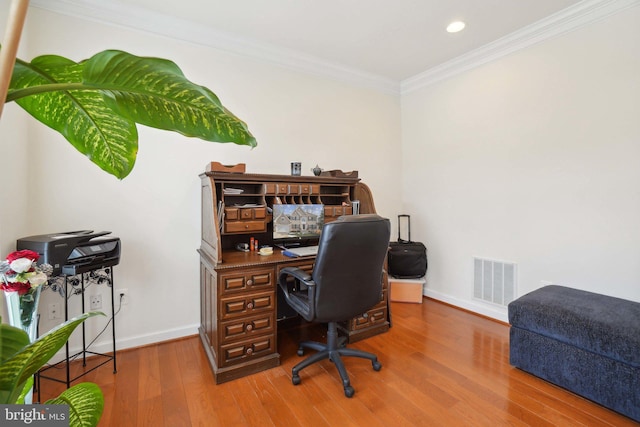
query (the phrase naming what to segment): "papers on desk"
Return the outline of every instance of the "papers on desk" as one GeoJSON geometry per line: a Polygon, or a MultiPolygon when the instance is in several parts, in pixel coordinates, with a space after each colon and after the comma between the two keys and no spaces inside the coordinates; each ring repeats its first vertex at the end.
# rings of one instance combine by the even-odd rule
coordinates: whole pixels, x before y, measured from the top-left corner
{"type": "Polygon", "coordinates": [[[217,210],[218,226],[220,234],[223,232],[224,220],[224,202],[221,200],[219,200],[217,210]]]}
{"type": "Polygon", "coordinates": [[[224,187],[223,189],[223,193],[229,195],[235,195],[240,194],[244,191],[243,189],[228,187],[224,187]]]}

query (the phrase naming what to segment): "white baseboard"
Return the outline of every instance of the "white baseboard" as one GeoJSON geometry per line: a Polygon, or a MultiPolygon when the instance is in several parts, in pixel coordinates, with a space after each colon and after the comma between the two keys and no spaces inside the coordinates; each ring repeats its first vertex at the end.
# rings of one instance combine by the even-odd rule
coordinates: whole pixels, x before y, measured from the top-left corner
{"type": "MultiPolygon", "coordinates": [[[[177,339],[198,334],[199,323],[179,328],[171,329],[154,333],[124,338],[120,338],[116,337],[116,351],[177,339]]],[[[499,307],[492,307],[470,301],[463,300],[435,291],[424,288],[423,295],[434,299],[440,301],[504,322],[508,322],[507,310],[499,307]]],[[[113,351],[113,346],[110,338],[111,334],[106,333],[103,339],[93,344],[89,350],[98,353],[109,353],[113,351]]],[[[55,354],[49,362],[51,364],[64,360],[65,356],[64,348],[55,354]]],[[[77,354],[82,348],[70,348],[70,354],[77,354]]]]}
{"type": "MultiPolygon", "coordinates": [[[[198,334],[199,325],[197,324],[148,334],[120,339],[116,334],[116,351],[147,345],[194,335],[198,334]]],[[[88,350],[98,353],[111,353],[113,350],[113,344],[111,340],[110,328],[106,332],[103,339],[93,344],[88,350]]],[[[65,359],[65,350],[64,347],[56,353],[48,363],[53,364],[65,359]]],[[[71,355],[81,352],[81,348],[72,348],[69,349],[71,355]]]]}
{"type": "Polygon", "coordinates": [[[424,289],[423,295],[434,299],[440,301],[492,318],[504,322],[508,322],[508,315],[507,308],[495,307],[473,302],[474,301],[463,300],[428,289],[424,289]]]}

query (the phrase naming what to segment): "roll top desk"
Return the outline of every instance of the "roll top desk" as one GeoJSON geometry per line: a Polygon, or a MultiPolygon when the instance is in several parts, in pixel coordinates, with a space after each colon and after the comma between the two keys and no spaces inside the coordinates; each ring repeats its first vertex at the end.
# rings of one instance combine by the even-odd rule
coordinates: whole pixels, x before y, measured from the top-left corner
{"type": "MultiPolygon", "coordinates": [[[[323,204],[325,223],[353,213],[354,201],[359,201],[359,213],[376,213],[370,189],[356,177],[270,175],[206,171],[201,176],[201,245],[198,251],[200,258],[200,320],[199,335],[218,384],[280,365],[280,356],[277,349],[278,306],[284,312],[286,303],[278,300],[277,276],[283,267],[297,267],[312,272],[315,256],[292,258],[283,255],[281,249],[275,248],[272,255],[261,256],[258,251],[243,252],[236,249],[238,243],[248,243],[251,236],[262,245],[272,245],[273,220],[270,208],[276,203],[297,204],[323,204]]],[[[387,331],[389,327],[388,280],[383,271],[383,290],[380,303],[362,315],[340,324],[340,330],[352,342],[387,331]]]]}

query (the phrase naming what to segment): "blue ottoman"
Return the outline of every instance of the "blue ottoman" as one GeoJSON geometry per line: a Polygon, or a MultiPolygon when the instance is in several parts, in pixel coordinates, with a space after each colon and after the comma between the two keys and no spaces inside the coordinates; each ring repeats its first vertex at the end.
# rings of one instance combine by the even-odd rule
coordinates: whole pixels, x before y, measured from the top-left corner
{"type": "Polygon", "coordinates": [[[640,422],[640,303],[555,285],[540,288],[517,299],[509,304],[508,309],[510,328],[510,363],[514,366],[596,402],[640,422]]]}

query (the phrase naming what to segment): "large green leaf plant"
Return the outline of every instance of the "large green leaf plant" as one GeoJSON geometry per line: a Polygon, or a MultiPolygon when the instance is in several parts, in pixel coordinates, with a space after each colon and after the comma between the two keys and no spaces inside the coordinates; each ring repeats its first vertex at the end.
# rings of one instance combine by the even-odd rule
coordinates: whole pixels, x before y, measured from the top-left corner
{"type": "MultiPolygon", "coordinates": [[[[29,0],[13,0],[11,20],[6,61],[15,61],[4,103],[15,102],[39,121],[60,133],[78,150],[104,171],[120,179],[125,178],[134,167],[138,149],[137,124],[178,132],[184,135],[214,142],[226,142],[255,147],[256,141],[245,123],[224,107],[216,95],[209,89],[189,81],[175,63],[161,58],[139,57],[119,50],[106,50],[78,63],[60,56],[44,55],[27,62],[15,57],[21,29],[29,0]]],[[[25,392],[31,388],[33,375],[63,346],[75,327],[95,313],[88,313],[66,322],[30,344],[27,336],[22,330],[0,323],[0,404],[24,403],[25,392]]],[[[82,383],[69,388],[58,397],[44,403],[70,405],[70,426],[95,426],[99,421],[104,404],[102,392],[96,384],[82,383]]],[[[2,74],[0,104],[6,88],[6,81],[2,74]]]]}
{"type": "MultiPolygon", "coordinates": [[[[216,95],[206,87],[190,82],[175,63],[161,58],[139,57],[122,51],[106,50],[78,63],[57,55],[44,55],[27,62],[16,58],[5,102],[14,101],[35,118],[61,134],[77,149],[103,170],[119,179],[125,178],[134,167],[138,148],[137,124],[178,132],[184,135],[214,142],[228,142],[255,147],[257,142],[244,123],[224,107],[216,95]]],[[[93,314],[89,313],[69,321],[30,344],[24,331],[0,323],[0,404],[24,403],[24,395],[31,388],[33,375],[62,347],[75,327],[93,314]]],[[[105,405],[100,387],[92,383],[81,383],[70,388],[58,397],[44,403],[70,405],[70,426],[96,426],[105,405]]]]}
{"type": "MultiPolygon", "coordinates": [[[[64,345],[75,328],[89,317],[102,314],[98,312],[90,312],[74,318],[58,326],[31,343],[26,333],[21,329],[5,324],[0,323],[0,404],[9,404],[24,403],[24,396],[33,384],[33,375],[64,345]]],[[[43,404],[64,404],[69,406],[69,425],[73,427],[85,427],[96,426],[100,419],[104,406],[103,394],[98,386],[92,383],[80,383],[71,387],[55,398],[48,400],[43,404]]]]}
{"type": "Polygon", "coordinates": [[[13,71],[5,102],[16,102],[36,119],[60,133],[77,149],[103,170],[121,179],[127,176],[134,166],[138,147],[137,123],[160,129],[175,131],[184,135],[214,142],[228,142],[255,147],[256,141],[245,123],[224,107],[216,95],[206,87],[190,82],[175,63],[161,58],[139,57],[119,50],[106,50],[78,63],[57,55],[44,55],[27,62],[17,59],[13,71]]]}

